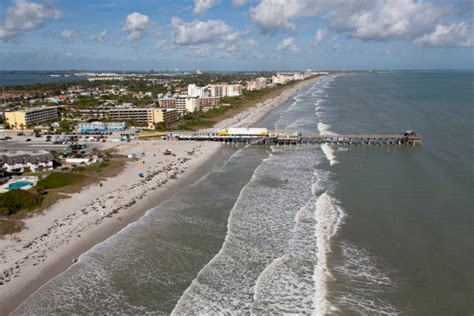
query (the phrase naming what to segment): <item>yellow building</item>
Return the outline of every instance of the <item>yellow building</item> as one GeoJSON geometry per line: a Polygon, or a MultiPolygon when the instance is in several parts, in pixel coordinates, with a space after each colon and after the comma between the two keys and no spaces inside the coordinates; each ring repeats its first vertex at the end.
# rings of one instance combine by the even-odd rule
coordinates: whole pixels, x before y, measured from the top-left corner
{"type": "Polygon", "coordinates": [[[184,96],[179,96],[175,98],[175,105],[177,110],[180,114],[193,113],[199,110],[199,102],[198,97],[190,96],[186,96],[182,95],[184,96]]]}
{"type": "Polygon", "coordinates": [[[178,121],[179,118],[178,113],[176,109],[164,109],[158,108],[160,109],[153,109],[153,117],[154,123],[163,123],[166,125],[178,121]]]}
{"type": "Polygon", "coordinates": [[[58,116],[57,107],[41,107],[39,108],[35,108],[19,111],[5,112],[5,120],[7,124],[13,128],[25,128],[33,126],[38,123],[48,121],[57,120],[58,116]]]}
{"type": "Polygon", "coordinates": [[[137,125],[143,126],[147,126],[153,128],[156,123],[161,123],[168,124],[178,120],[178,114],[176,110],[172,109],[150,108],[116,108],[108,111],[109,116],[111,120],[118,121],[133,121],[137,125]]]}

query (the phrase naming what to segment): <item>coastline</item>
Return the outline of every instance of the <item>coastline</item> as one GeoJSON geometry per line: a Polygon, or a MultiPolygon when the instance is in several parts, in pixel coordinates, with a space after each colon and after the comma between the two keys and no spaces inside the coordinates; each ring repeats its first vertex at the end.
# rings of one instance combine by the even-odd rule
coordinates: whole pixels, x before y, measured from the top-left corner
{"type": "MultiPolygon", "coordinates": [[[[141,217],[150,209],[163,202],[194,179],[200,168],[220,152],[220,143],[160,141],[140,141],[127,144],[119,144],[115,146],[124,154],[145,151],[147,155],[138,161],[130,161],[122,173],[117,176],[103,181],[103,188],[98,184],[92,185],[64,200],[59,201],[44,213],[24,221],[27,228],[19,234],[28,236],[28,240],[17,245],[6,236],[0,243],[0,271],[10,271],[9,275],[18,275],[0,286],[0,315],[7,315],[13,311],[29,296],[48,281],[69,268],[80,255],[118,232],[141,217]],[[162,155],[164,148],[169,148],[177,157],[167,158],[162,155]],[[137,173],[147,167],[147,177],[143,180],[137,179],[137,173]]],[[[319,78],[315,78],[300,83],[285,90],[278,96],[267,100],[232,117],[215,124],[216,128],[251,126],[257,124],[272,110],[289,100],[295,94],[319,78]]]]}

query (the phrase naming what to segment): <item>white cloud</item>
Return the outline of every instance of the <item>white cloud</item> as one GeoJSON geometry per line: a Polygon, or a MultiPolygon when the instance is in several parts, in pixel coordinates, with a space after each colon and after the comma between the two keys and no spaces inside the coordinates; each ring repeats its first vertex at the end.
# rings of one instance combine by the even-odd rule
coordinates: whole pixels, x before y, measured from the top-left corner
{"type": "Polygon", "coordinates": [[[218,1],[219,0],[195,0],[193,12],[193,14],[198,15],[199,15],[205,12],[216,5],[218,1]]]}
{"type": "Polygon", "coordinates": [[[292,37],[285,37],[277,46],[277,50],[284,51],[291,51],[295,52],[299,50],[295,43],[294,42],[294,38],[292,37]]]}
{"type": "Polygon", "coordinates": [[[109,31],[105,30],[101,32],[96,34],[93,34],[89,36],[89,40],[100,42],[104,42],[106,39],[108,32],[109,31]]]}
{"type": "Polygon", "coordinates": [[[79,33],[76,31],[69,29],[65,28],[60,34],[61,38],[66,39],[64,40],[69,40],[75,38],[79,36],[79,33]]]}
{"type": "Polygon", "coordinates": [[[132,12],[134,13],[129,14],[126,19],[123,25],[122,30],[126,32],[131,32],[127,37],[127,41],[135,41],[143,37],[143,31],[150,27],[151,23],[150,18],[146,15],[141,14],[137,12],[132,12]]]}
{"type": "Polygon", "coordinates": [[[344,2],[333,2],[328,5],[328,12],[325,17],[332,29],[342,32],[349,32],[351,37],[367,40],[384,41],[405,39],[406,40],[411,40],[421,35],[431,31],[434,27],[441,19],[446,12],[446,7],[422,1],[408,0],[387,1],[383,0],[369,0],[363,1],[353,0],[349,0],[344,2]]]}
{"type": "Polygon", "coordinates": [[[176,49],[185,48],[187,55],[203,57],[214,55],[219,56],[238,57],[247,57],[253,55],[253,50],[257,43],[254,39],[244,38],[248,34],[236,30],[221,20],[206,20],[208,21],[197,20],[186,22],[174,16],[171,21],[172,34],[172,38],[169,42],[165,41],[158,42],[155,47],[159,50],[165,52],[176,49]]]}
{"type": "Polygon", "coordinates": [[[143,35],[141,31],[133,31],[125,38],[129,41],[135,41],[140,39],[144,36],[143,35]]]}
{"type": "Polygon", "coordinates": [[[204,21],[196,20],[187,23],[177,17],[173,17],[171,21],[171,26],[173,30],[173,35],[174,43],[178,45],[197,45],[215,42],[226,42],[235,41],[239,38],[241,34],[221,20],[212,20],[204,21]]]}
{"type": "Polygon", "coordinates": [[[0,39],[6,40],[17,37],[26,32],[28,32],[44,26],[50,21],[58,19],[63,16],[62,12],[53,7],[49,2],[43,3],[30,2],[27,0],[14,0],[11,6],[7,9],[4,21],[0,23],[0,39]]]}
{"type": "Polygon", "coordinates": [[[417,43],[428,46],[460,47],[474,47],[474,36],[473,21],[468,22],[455,23],[448,25],[437,25],[435,30],[432,33],[426,34],[415,40],[417,43]]]}
{"type": "Polygon", "coordinates": [[[265,33],[273,33],[279,30],[294,30],[295,26],[292,21],[297,18],[313,16],[316,14],[320,5],[316,1],[310,0],[261,0],[258,5],[250,9],[252,19],[265,33]]]}
{"type": "Polygon", "coordinates": [[[235,6],[240,6],[244,5],[247,1],[248,0],[232,0],[232,4],[235,6]]]}
{"type": "Polygon", "coordinates": [[[327,34],[327,30],[325,30],[319,29],[316,33],[313,39],[313,45],[318,45],[326,38],[327,34]]]}

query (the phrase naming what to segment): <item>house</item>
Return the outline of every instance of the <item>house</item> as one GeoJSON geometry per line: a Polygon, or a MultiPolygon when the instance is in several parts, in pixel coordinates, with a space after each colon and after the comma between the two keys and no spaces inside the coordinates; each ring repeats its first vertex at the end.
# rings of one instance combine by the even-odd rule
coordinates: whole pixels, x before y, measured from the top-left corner
{"type": "Polygon", "coordinates": [[[10,151],[0,152],[0,168],[8,172],[23,172],[27,170],[30,170],[34,172],[40,169],[53,169],[53,156],[48,152],[44,150],[40,150],[38,151],[33,151],[29,152],[21,151],[10,151]]]}

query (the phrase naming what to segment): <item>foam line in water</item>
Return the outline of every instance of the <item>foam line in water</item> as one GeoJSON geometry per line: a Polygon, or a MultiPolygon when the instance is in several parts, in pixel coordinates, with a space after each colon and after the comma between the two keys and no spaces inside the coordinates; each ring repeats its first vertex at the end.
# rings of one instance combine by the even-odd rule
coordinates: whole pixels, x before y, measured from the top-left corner
{"type": "Polygon", "coordinates": [[[338,162],[336,159],[336,157],[333,148],[328,144],[323,144],[322,143],[321,148],[323,152],[330,164],[332,166],[338,163],[338,162]]]}
{"type": "Polygon", "coordinates": [[[342,261],[334,266],[334,271],[343,282],[340,283],[341,288],[338,293],[334,298],[335,303],[340,309],[354,311],[361,314],[394,315],[401,313],[396,307],[383,299],[384,293],[393,291],[397,286],[390,276],[394,271],[385,264],[378,258],[372,255],[366,250],[351,243],[344,241],[339,244],[342,254],[342,261]]]}
{"type": "Polygon", "coordinates": [[[315,293],[313,301],[316,315],[324,315],[338,310],[328,299],[327,286],[328,280],[332,278],[327,262],[328,260],[328,255],[331,251],[331,242],[333,238],[342,224],[345,213],[338,205],[338,201],[326,192],[319,196],[316,203],[316,210],[314,215],[316,220],[315,233],[317,245],[317,263],[314,268],[313,279],[315,286],[315,293]]]}
{"type": "Polygon", "coordinates": [[[335,133],[334,133],[329,130],[330,126],[329,124],[326,124],[322,122],[319,122],[317,126],[319,132],[323,135],[335,135],[335,133]]]}

